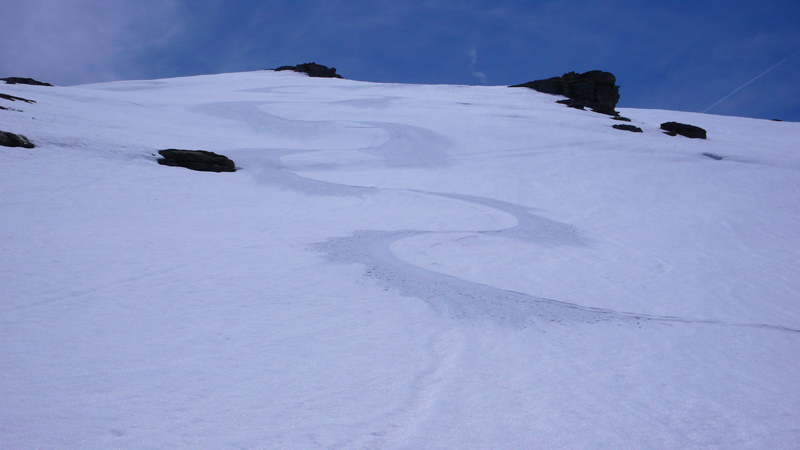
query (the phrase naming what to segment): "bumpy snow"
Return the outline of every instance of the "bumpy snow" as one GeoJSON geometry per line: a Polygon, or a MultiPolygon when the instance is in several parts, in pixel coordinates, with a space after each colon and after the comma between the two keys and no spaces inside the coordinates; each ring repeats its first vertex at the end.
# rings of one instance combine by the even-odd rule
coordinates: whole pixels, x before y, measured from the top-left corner
{"type": "Polygon", "coordinates": [[[619,132],[607,116],[556,105],[553,97],[522,88],[377,84],[262,71],[258,72],[53,88],[0,84],[0,92],[37,101],[0,112],[0,129],[29,136],[37,149],[0,148],[0,446],[4,448],[485,449],[666,449],[797,449],[800,444],[800,124],[667,111],[622,109],[644,133],[619,132]],[[234,173],[207,173],[156,165],[156,151],[164,148],[203,149],[230,156],[241,170],[234,173]],[[666,120],[688,123],[708,129],[708,141],[666,136],[657,127],[666,120]]]}

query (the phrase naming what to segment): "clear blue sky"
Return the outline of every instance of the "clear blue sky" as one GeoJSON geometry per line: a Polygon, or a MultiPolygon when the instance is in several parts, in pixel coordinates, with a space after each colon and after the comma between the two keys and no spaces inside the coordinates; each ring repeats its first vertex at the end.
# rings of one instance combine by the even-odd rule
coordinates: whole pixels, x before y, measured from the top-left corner
{"type": "Polygon", "coordinates": [[[703,111],[740,87],[744,87],[711,109],[710,113],[800,121],[800,28],[800,1],[626,1],[410,0],[406,1],[326,0],[2,0],[3,25],[0,29],[0,76],[27,76],[62,85],[129,79],[157,78],[261,69],[313,61],[334,67],[348,79],[383,82],[508,85],[560,75],[568,71],[606,70],[615,74],[621,87],[620,106],[703,111]]]}

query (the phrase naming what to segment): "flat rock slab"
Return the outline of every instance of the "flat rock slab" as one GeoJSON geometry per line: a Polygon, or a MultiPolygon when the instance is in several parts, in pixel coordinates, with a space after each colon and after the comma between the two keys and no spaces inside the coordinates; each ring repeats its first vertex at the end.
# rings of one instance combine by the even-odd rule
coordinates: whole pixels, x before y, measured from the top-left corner
{"type": "Polygon", "coordinates": [[[34,148],[35,146],[28,138],[22,135],[18,135],[13,133],[0,131],[0,146],[11,147],[34,148]]]}
{"type": "Polygon", "coordinates": [[[664,133],[673,136],[680,135],[691,138],[706,139],[707,133],[705,129],[692,125],[674,122],[661,123],[660,128],[666,132],[664,133]]]}
{"type": "Polygon", "coordinates": [[[636,126],[624,124],[614,124],[616,125],[612,125],[612,128],[620,130],[628,131],[633,132],[642,133],[643,131],[642,129],[636,126]]]}
{"type": "Polygon", "coordinates": [[[165,159],[159,159],[158,163],[162,165],[182,167],[198,171],[223,172],[236,172],[235,162],[223,155],[220,155],[209,151],[193,150],[168,149],[159,151],[159,153],[165,159]]]}
{"type": "Polygon", "coordinates": [[[4,81],[8,84],[22,84],[40,86],[47,86],[52,87],[53,85],[48,83],[42,82],[36,80],[31,78],[15,77],[9,77],[7,78],[0,78],[0,80],[4,81]]]}

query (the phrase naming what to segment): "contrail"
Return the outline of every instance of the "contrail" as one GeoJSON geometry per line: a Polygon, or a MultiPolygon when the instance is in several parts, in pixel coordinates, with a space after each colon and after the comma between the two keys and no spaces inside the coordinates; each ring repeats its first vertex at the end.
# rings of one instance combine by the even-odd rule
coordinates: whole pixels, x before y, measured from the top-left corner
{"type": "Polygon", "coordinates": [[[747,86],[758,79],[784,63],[791,58],[795,56],[800,52],[795,52],[795,53],[786,58],[763,72],[754,78],[744,84],[703,111],[701,113],[705,113],[714,107],[734,94],[747,86]]]}

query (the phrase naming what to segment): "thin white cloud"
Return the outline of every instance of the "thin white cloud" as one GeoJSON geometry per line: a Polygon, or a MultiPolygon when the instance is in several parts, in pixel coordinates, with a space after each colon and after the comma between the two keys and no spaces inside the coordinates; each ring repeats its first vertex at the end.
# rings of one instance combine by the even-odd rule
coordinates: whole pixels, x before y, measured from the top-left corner
{"type": "Polygon", "coordinates": [[[3,8],[13,20],[6,21],[0,29],[0,42],[5,43],[0,49],[0,72],[6,76],[29,76],[60,84],[70,84],[117,79],[121,77],[135,76],[134,57],[147,49],[163,45],[180,32],[180,6],[176,0],[105,1],[101,0],[9,0],[3,8]]]}
{"type": "Polygon", "coordinates": [[[482,72],[476,70],[476,66],[478,61],[477,52],[477,46],[473,45],[470,49],[468,53],[469,59],[470,57],[469,69],[472,75],[481,80],[482,85],[487,83],[487,79],[486,75],[482,72]]]}

